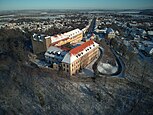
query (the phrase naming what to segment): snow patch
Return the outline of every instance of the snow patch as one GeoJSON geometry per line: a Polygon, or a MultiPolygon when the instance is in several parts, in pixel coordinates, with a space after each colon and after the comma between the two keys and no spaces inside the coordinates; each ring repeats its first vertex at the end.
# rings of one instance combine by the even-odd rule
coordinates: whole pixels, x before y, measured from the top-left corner
{"type": "Polygon", "coordinates": [[[113,66],[107,63],[100,63],[97,68],[99,72],[106,74],[111,74],[116,72],[118,68],[116,67],[118,66],[113,66]]]}

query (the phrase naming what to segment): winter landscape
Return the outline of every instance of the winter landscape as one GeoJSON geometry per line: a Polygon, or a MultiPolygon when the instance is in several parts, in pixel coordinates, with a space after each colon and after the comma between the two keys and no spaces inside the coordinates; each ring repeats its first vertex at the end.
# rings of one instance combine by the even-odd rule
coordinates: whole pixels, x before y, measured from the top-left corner
{"type": "Polygon", "coordinates": [[[94,0],[96,1],[69,1],[59,2],[59,0],[50,2],[50,1],[45,0],[45,3],[39,0],[35,3],[28,0],[27,3],[22,1],[18,2],[14,0],[10,0],[11,6],[7,5],[9,4],[8,0],[4,1],[0,1],[0,115],[86,115],[152,115],[153,113],[153,10],[151,4],[153,4],[151,0],[145,1],[141,0],[138,2],[135,0],[127,2],[128,1],[120,1],[115,2],[111,0],[109,2],[94,0]]]}

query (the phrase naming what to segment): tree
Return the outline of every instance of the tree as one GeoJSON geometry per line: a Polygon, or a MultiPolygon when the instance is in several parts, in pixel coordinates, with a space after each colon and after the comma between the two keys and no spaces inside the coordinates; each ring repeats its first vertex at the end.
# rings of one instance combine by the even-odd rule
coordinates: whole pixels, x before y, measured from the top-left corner
{"type": "Polygon", "coordinates": [[[1,29],[0,32],[0,38],[1,40],[0,45],[1,43],[0,48],[2,53],[6,53],[7,55],[8,56],[17,61],[17,60],[21,61],[25,59],[26,59],[24,47],[25,37],[24,33],[21,30],[17,29],[1,29]]]}
{"type": "Polygon", "coordinates": [[[122,44],[119,46],[120,52],[122,55],[123,56],[126,54],[127,48],[124,44],[122,44]]]}

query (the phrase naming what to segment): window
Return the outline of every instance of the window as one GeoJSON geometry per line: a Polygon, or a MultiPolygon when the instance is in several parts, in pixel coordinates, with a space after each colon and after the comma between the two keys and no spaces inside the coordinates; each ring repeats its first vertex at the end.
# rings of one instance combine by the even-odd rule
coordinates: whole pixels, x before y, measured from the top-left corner
{"type": "Polygon", "coordinates": [[[68,70],[67,68],[67,72],[70,72],[68,70]]]}

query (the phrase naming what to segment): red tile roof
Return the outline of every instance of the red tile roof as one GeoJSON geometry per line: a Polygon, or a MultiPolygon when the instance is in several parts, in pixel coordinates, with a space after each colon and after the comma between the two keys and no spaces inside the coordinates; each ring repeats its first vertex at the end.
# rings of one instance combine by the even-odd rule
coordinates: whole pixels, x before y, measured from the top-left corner
{"type": "Polygon", "coordinates": [[[90,40],[77,47],[71,50],[70,51],[71,56],[73,53],[73,55],[77,54],[82,51],[87,47],[95,43],[94,42],[93,40],[90,40]]]}
{"type": "Polygon", "coordinates": [[[71,49],[72,48],[68,48],[63,46],[56,46],[59,48],[65,51],[70,51],[71,49]]]}

